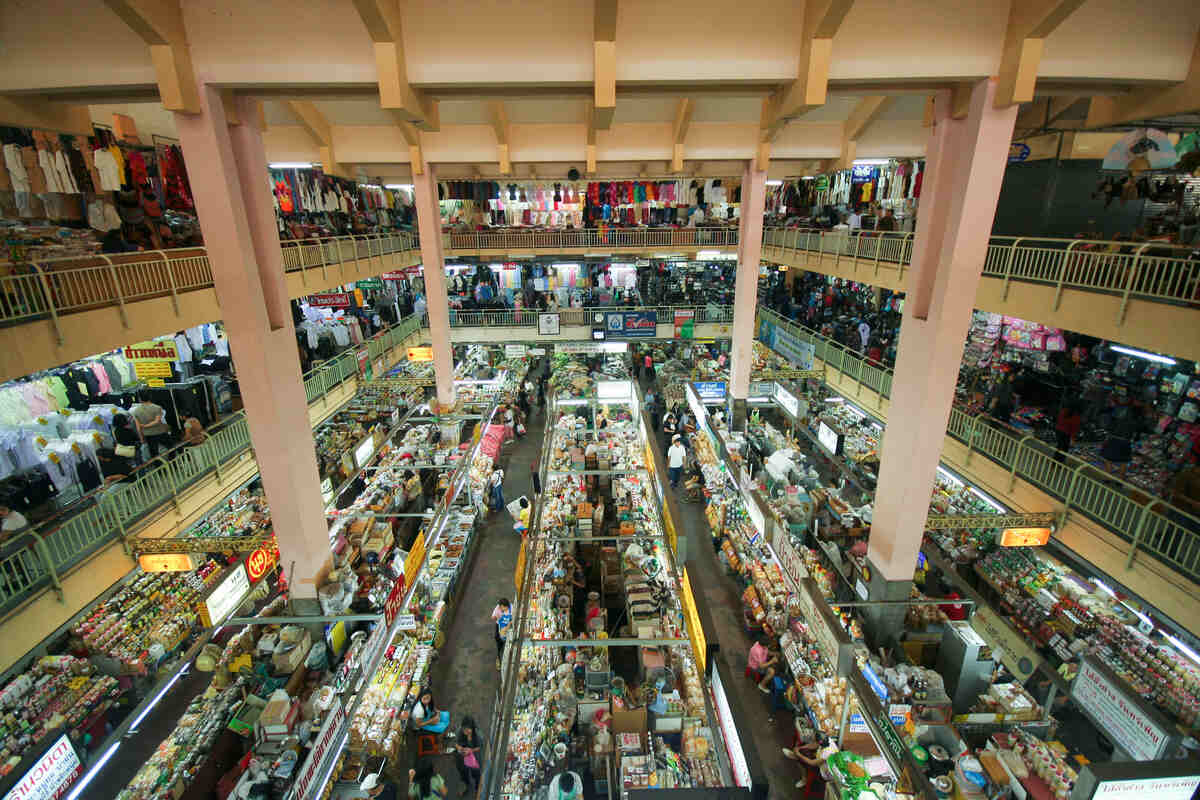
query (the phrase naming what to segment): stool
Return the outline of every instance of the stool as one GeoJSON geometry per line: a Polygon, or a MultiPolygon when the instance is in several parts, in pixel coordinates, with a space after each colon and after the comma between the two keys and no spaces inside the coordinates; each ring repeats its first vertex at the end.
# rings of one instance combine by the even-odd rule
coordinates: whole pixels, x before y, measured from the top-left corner
{"type": "Polygon", "coordinates": [[[437,755],[444,753],[444,733],[437,734],[422,734],[418,735],[418,757],[437,755]]]}
{"type": "Polygon", "coordinates": [[[760,672],[748,666],[745,669],[744,676],[752,680],[757,684],[762,680],[763,674],[760,672]]]}

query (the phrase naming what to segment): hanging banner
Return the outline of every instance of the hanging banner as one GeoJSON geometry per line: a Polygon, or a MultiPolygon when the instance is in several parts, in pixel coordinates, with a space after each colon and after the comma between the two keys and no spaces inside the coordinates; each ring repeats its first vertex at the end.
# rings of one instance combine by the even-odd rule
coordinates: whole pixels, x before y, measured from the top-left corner
{"type": "Polygon", "coordinates": [[[133,363],[136,378],[153,386],[162,386],[165,379],[173,378],[172,363],[178,360],[178,352],[173,340],[145,341],[126,346],[123,350],[126,359],[133,363]]]}
{"type": "Polygon", "coordinates": [[[369,355],[368,349],[364,348],[356,353],[357,362],[360,379],[368,382],[372,380],[374,376],[374,372],[369,355]]]}
{"type": "Polygon", "coordinates": [[[712,381],[708,382],[694,382],[693,385],[697,394],[702,403],[706,404],[711,403],[719,404],[725,400],[727,392],[726,383],[722,381],[712,381]]]}
{"type": "Polygon", "coordinates": [[[657,313],[652,311],[640,312],[605,312],[605,329],[609,338],[655,338],[657,329],[657,313]]]}
{"type": "Polygon", "coordinates": [[[390,628],[402,609],[402,605],[406,583],[405,579],[402,575],[393,585],[384,604],[384,611],[386,627],[390,628]]]}
{"type": "Polygon", "coordinates": [[[310,306],[317,307],[345,308],[350,306],[351,298],[350,293],[330,293],[310,295],[307,299],[310,306]]]}
{"type": "Polygon", "coordinates": [[[759,339],[770,348],[787,358],[791,363],[803,370],[814,370],[813,366],[815,354],[815,345],[802,341],[784,327],[776,325],[770,320],[764,318],[760,321],[759,332],[759,339]]]}
{"type": "Polygon", "coordinates": [[[694,338],[695,310],[690,309],[686,310],[674,310],[674,338],[680,338],[690,339],[694,338]]]}
{"type": "Polygon", "coordinates": [[[417,347],[411,347],[407,348],[407,360],[410,362],[433,362],[433,350],[431,346],[419,346],[417,347]]]}
{"type": "Polygon", "coordinates": [[[361,290],[378,290],[383,288],[382,278],[366,278],[355,281],[355,288],[361,290]]]}

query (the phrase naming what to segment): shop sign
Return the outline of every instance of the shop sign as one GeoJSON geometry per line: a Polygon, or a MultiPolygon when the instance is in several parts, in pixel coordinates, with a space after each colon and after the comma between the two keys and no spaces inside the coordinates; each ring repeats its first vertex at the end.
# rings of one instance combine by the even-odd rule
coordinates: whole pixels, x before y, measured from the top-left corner
{"type": "Polygon", "coordinates": [[[1149,797],[1158,800],[1192,800],[1196,795],[1196,791],[1200,784],[1200,775],[1171,777],[1108,781],[1098,784],[1092,796],[1093,800],[1098,798],[1104,800],[1144,800],[1149,797]]]}
{"type": "Polygon", "coordinates": [[[527,350],[529,356],[537,357],[544,356],[546,352],[545,348],[541,347],[532,347],[527,350]]]}
{"type": "Polygon", "coordinates": [[[791,537],[783,534],[781,529],[781,535],[776,537],[776,551],[778,559],[785,574],[798,586],[810,576],[799,553],[792,542],[791,537]]]}
{"type": "Polygon", "coordinates": [[[815,356],[815,346],[811,343],[802,341],[783,326],[776,325],[773,321],[763,318],[759,326],[759,338],[771,349],[782,355],[800,370],[812,370],[815,356]]]}
{"type": "Polygon", "coordinates": [[[707,665],[707,645],[686,566],[682,571],[680,600],[693,650],[700,673],[705,673],[707,665]]]}
{"type": "Polygon", "coordinates": [[[325,720],[294,785],[293,797],[306,798],[315,796],[320,787],[315,786],[316,779],[322,772],[321,767],[328,757],[337,757],[333,745],[346,717],[345,709],[340,698],[335,698],[333,705],[327,713],[325,720]]]}
{"type": "Polygon", "coordinates": [[[690,387],[685,386],[685,395],[689,408],[699,424],[703,425],[706,417],[706,412],[700,401],[697,384],[694,384],[690,387]]]}
{"type": "Polygon", "coordinates": [[[390,628],[398,616],[402,606],[406,581],[403,577],[395,581],[384,604],[384,612],[386,625],[390,628]]]}
{"type": "Polygon", "coordinates": [[[969,621],[971,626],[993,649],[993,653],[999,655],[1001,661],[1019,681],[1024,682],[1034,673],[1042,659],[1030,646],[1023,637],[1018,634],[989,607],[978,604],[969,621]]]}
{"type": "Polygon", "coordinates": [[[323,501],[326,505],[332,500],[333,492],[332,478],[325,478],[321,483],[321,490],[323,501]]]}
{"type": "Polygon", "coordinates": [[[433,350],[431,346],[407,347],[407,360],[410,362],[433,362],[433,350]]]}
{"type": "Polygon", "coordinates": [[[1143,710],[1135,699],[1129,695],[1095,663],[1085,656],[1080,662],[1079,672],[1071,688],[1071,697],[1093,720],[1101,730],[1136,761],[1150,761],[1163,757],[1172,738],[1170,728],[1162,725],[1143,710]]]}
{"type": "Polygon", "coordinates": [[[518,358],[525,357],[528,351],[528,347],[523,344],[507,344],[505,347],[505,352],[506,358],[518,358]]]}
{"type": "Polygon", "coordinates": [[[247,575],[251,583],[256,583],[268,573],[275,565],[278,559],[278,549],[273,545],[267,545],[252,552],[246,560],[247,575]]]}
{"type": "Polygon", "coordinates": [[[605,312],[605,329],[609,338],[655,338],[657,330],[657,312],[652,311],[626,312],[605,312]]]}
{"type": "Polygon", "coordinates": [[[1048,543],[1052,532],[1050,528],[1009,528],[1003,530],[999,545],[1007,547],[1031,547],[1042,546],[1048,543]]]}
{"type": "Polygon", "coordinates": [[[169,340],[161,341],[145,341],[126,346],[124,350],[124,355],[127,360],[135,363],[143,361],[156,362],[172,362],[178,360],[178,353],[174,341],[169,340]]]}
{"type": "Polygon", "coordinates": [[[416,630],[417,626],[416,616],[413,614],[402,614],[397,617],[397,631],[407,631],[416,630]]]}
{"type": "Polygon", "coordinates": [[[383,288],[382,278],[367,278],[355,281],[355,288],[362,290],[378,290],[383,288]]]}
{"type": "Polygon", "coordinates": [[[719,671],[714,669],[710,689],[730,763],[735,783],[742,787],[750,787],[751,779],[745,753],[740,742],[740,736],[734,721],[732,713],[719,671]]]}
{"type": "Polygon", "coordinates": [[[366,437],[355,449],[354,456],[357,467],[361,468],[366,466],[375,451],[375,443],[373,437],[366,437]]]}
{"type": "Polygon", "coordinates": [[[351,303],[351,294],[344,292],[339,293],[327,293],[311,295],[307,298],[309,306],[316,307],[347,308],[351,303]]]}
{"type": "Polygon", "coordinates": [[[679,338],[690,339],[694,338],[695,330],[695,309],[674,310],[674,337],[679,338]]]}
{"type": "Polygon", "coordinates": [[[1010,148],[1008,156],[1008,163],[1019,163],[1028,159],[1032,149],[1026,144],[1019,142],[1010,143],[1010,148]]]}
{"type": "Polygon", "coordinates": [[[404,563],[405,585],[410,586],[414,585],[414,580],[423,560],[425,553],[425,533],[423,529],[418,535],[404,563]]]}
{"type": "Polygon", "coordinates": [[[860,670],[863,676],[882,704],[888,704],[889,693],[886,687],[871,667],[869,663],[864,663],[860,670]]]}
{"type": "Polygon", "coordinates": [[[799,401],[797,397],[787,390],[780,384],[776,382],[774,385],[773,396],[777,403],[789,414],[794,418],[798,417],[799,407],[799,401]]]}
{"type": "Polygon", "coordinates": [[[709,382],[696,382],[693,384],[702,403],[709,403],[711,402],[720,403],[724,401],[727,393],[725,382],[717,381],[709,382]]]}
{"type": "Polygon", "coordinates": [[[82,764],[68,736],[64,733],[43,756],[37,760],[6,796],[4,800],[55,800],[63,796],[82,771],[82,764]]]}
{"type": "Polygon", "coordinates": [[[559,334],[560,328],[560,315],[557,313],[541,313],[538,317],[538,329],[539,335],[546,335],[555,336],[559,334]]]}
{"type": "Polygon", "coordinates": [[[816,191],[826,191],[829,187],[830,179],[828,175],[821,175],[816,178],[814,187],[816,191]]]}
{"type": "Polygon", "coordinates": [[[817,436],[818,441],[824,449],[828,451],[830,455],[838,455],[841,451],[843,440],[842,435],[832,429],[829,425],[823,421],[818,424],[817,436]]]}
{"type": "Polygon", "coordinates": [[[404,271],[393,271],[384,273],[379,277],[383,280],[388,280],[397,281],[406,280],[408,276],[404,271]]]}
{"type": "Polygon", "coordinates": [[[523,536],[519,551],[514,574],[514,583],[517,595],[520,595],[526,564],[526,540],[523,536]]]}
{"type": "Polygon", "coordinates": [[[197,566],[191,554],[179,553],[153,554],[141,554],[138,559],[139,566],[146,572],[184,572],[196,570],[197,566]]]}
{"type": "Polygon", "coordinates": [[[250,585],[245,564],[240,562],[217,586],[205,600],[200,609],[200,615],[203,623],[210,627],[218,623],[239,606],[249,591],[250,585]]]}

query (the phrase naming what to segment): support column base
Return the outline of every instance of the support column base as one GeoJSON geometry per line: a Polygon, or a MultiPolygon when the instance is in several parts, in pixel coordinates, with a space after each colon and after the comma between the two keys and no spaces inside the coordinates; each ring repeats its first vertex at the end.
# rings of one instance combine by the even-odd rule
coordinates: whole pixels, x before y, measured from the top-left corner
{"type": "MultiPolygon", "coordinates": [[[[904,629],[904,622],[909,606],[896,606],[868,606],[862,608],[864,627],[869,639],[879,645],[889,647],[897,644],[900,636],[904,629]]],[[[867,562],[870,568],[871,578],[868,588],[868,600],[872,602],[893,602],[909,600],[913,584],[912,580],[890,581],[882,577],[880,572],[868,557],[867,562]]]]}

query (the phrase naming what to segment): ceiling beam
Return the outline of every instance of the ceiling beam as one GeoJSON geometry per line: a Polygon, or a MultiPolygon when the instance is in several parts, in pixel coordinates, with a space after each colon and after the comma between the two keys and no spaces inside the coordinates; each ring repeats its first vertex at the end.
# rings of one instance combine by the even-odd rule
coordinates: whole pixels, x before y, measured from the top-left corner
{"type": "Polygon", "coordinates": [[[772,130],[772,123],[774,119],[775,99],[769,96],[762,99],[758,133],[754,158],[754,167],[756,171],[767,171],[769,166],[771,151],[771,140],[778,129],[772,130]]]}
{"type": "Polygon", "coordinates": [[[1200,111],[1200,34],[1198,34],[1187,74],[1182,82],[1167,88],[1133,90],[1122,97],[1096,96],[1092,97],[1084,128],[1093,128],[1200,111]]]}
{"type": "Polygon", "coordinates": [[[48,101],[37,96],[4,94],[0,96],[0,124],[13,127],[42,129],[55,132],[87,136],[93,135],[92,123],[88,107],[84,105],[70,105],[48,101]]]}
{"type": "Polygon", "coordinates": [[[594,110],[594,106],[589,103],[586,122],[587,130],[587,138],[585,148],[585,173],[589,175],[593,175],[597,172],[596,161],[597,149],[596,145],[597,135],[597,129],[595,123],[596,116],[594,110]]]}
{"type": "Polygon", "coordinates": [[[488,104],[491,123],[497,140],[497,149],[500,174],[505,175],[511,174],[512,168],[510,155],[511,129],[504,103],[499,101],[493,101],[488,104]]]}
{"type": "Polygon", "coordinates": [[[839,169],[847,169],[851,167],[856,154],[857,142],[861,135],[886,107],[890,102],[890,98],[882,95],[864,97],[852,111],[847,120],[843,123],[841,153],[839,164],[839,169]]]}
{"type": "Polygon", "coordinates": [[[596,128],[607,129],[611,126],[616,104],[616,54],[615,47],[618,0],[594,0],[594,67],[592,123],[596,128]]]}
{"type": "Polygon", "coordinates": [[[800,50],[798,76],[781,93],[772,126],[775,133],[790,119],[826,102],[833,38],[853,4],[853,0],[806,0],[800,37],[800,50]]]}
{"type": "Polygon", "coordinates": [[[337,161],[333,143],[332,128],[322,113],[312,101],[288,101],[288,106],[318,147],[323,171],[328,174],[351,177],[344,167],[337,161]]]}
{"type": "Polygon", "coordinates": [[[683,171],[684,153],[684,144],[691,121],[694,109],[694,102],[689,98],[682,98],[678,101],[673,128],[673,149],[671,163],[672,172],[679,172],[683,171]]]}
{"type": "Polygon", "coordinates": [[[373,42],[378,75],[378,83],[381,107],[398,113],[404,120],[423,130],[436,131],[440,128],[437,102],[412,88],[408,81],[404,47],[400,0],[354,0],[354,5],[373,42]]]}
{"type": "Polygon", "coordinates": [[[420,133],[405,117],[394,110],[391,110],[396,126],[400,131],[408,147],[411,167],[413,175],[421,175],[424,171],[424,163],[420,140],[420,133]]]}
{"type": "Polygon", "coordinates": [[[998,109],[1032,100],[1045,39],[1072,13],[1082,5],[1085,0],[1013,0],[1010,10],[994,103],[998,109]]]}
{"type": "Polygon", "coordinates": [[[168,110],[196,114],[200,113],[199,94],[183,21],[179,0],[104,0],[106,5],[119,17],[148,45],[156,76],[161,104],[168,110]]]}

